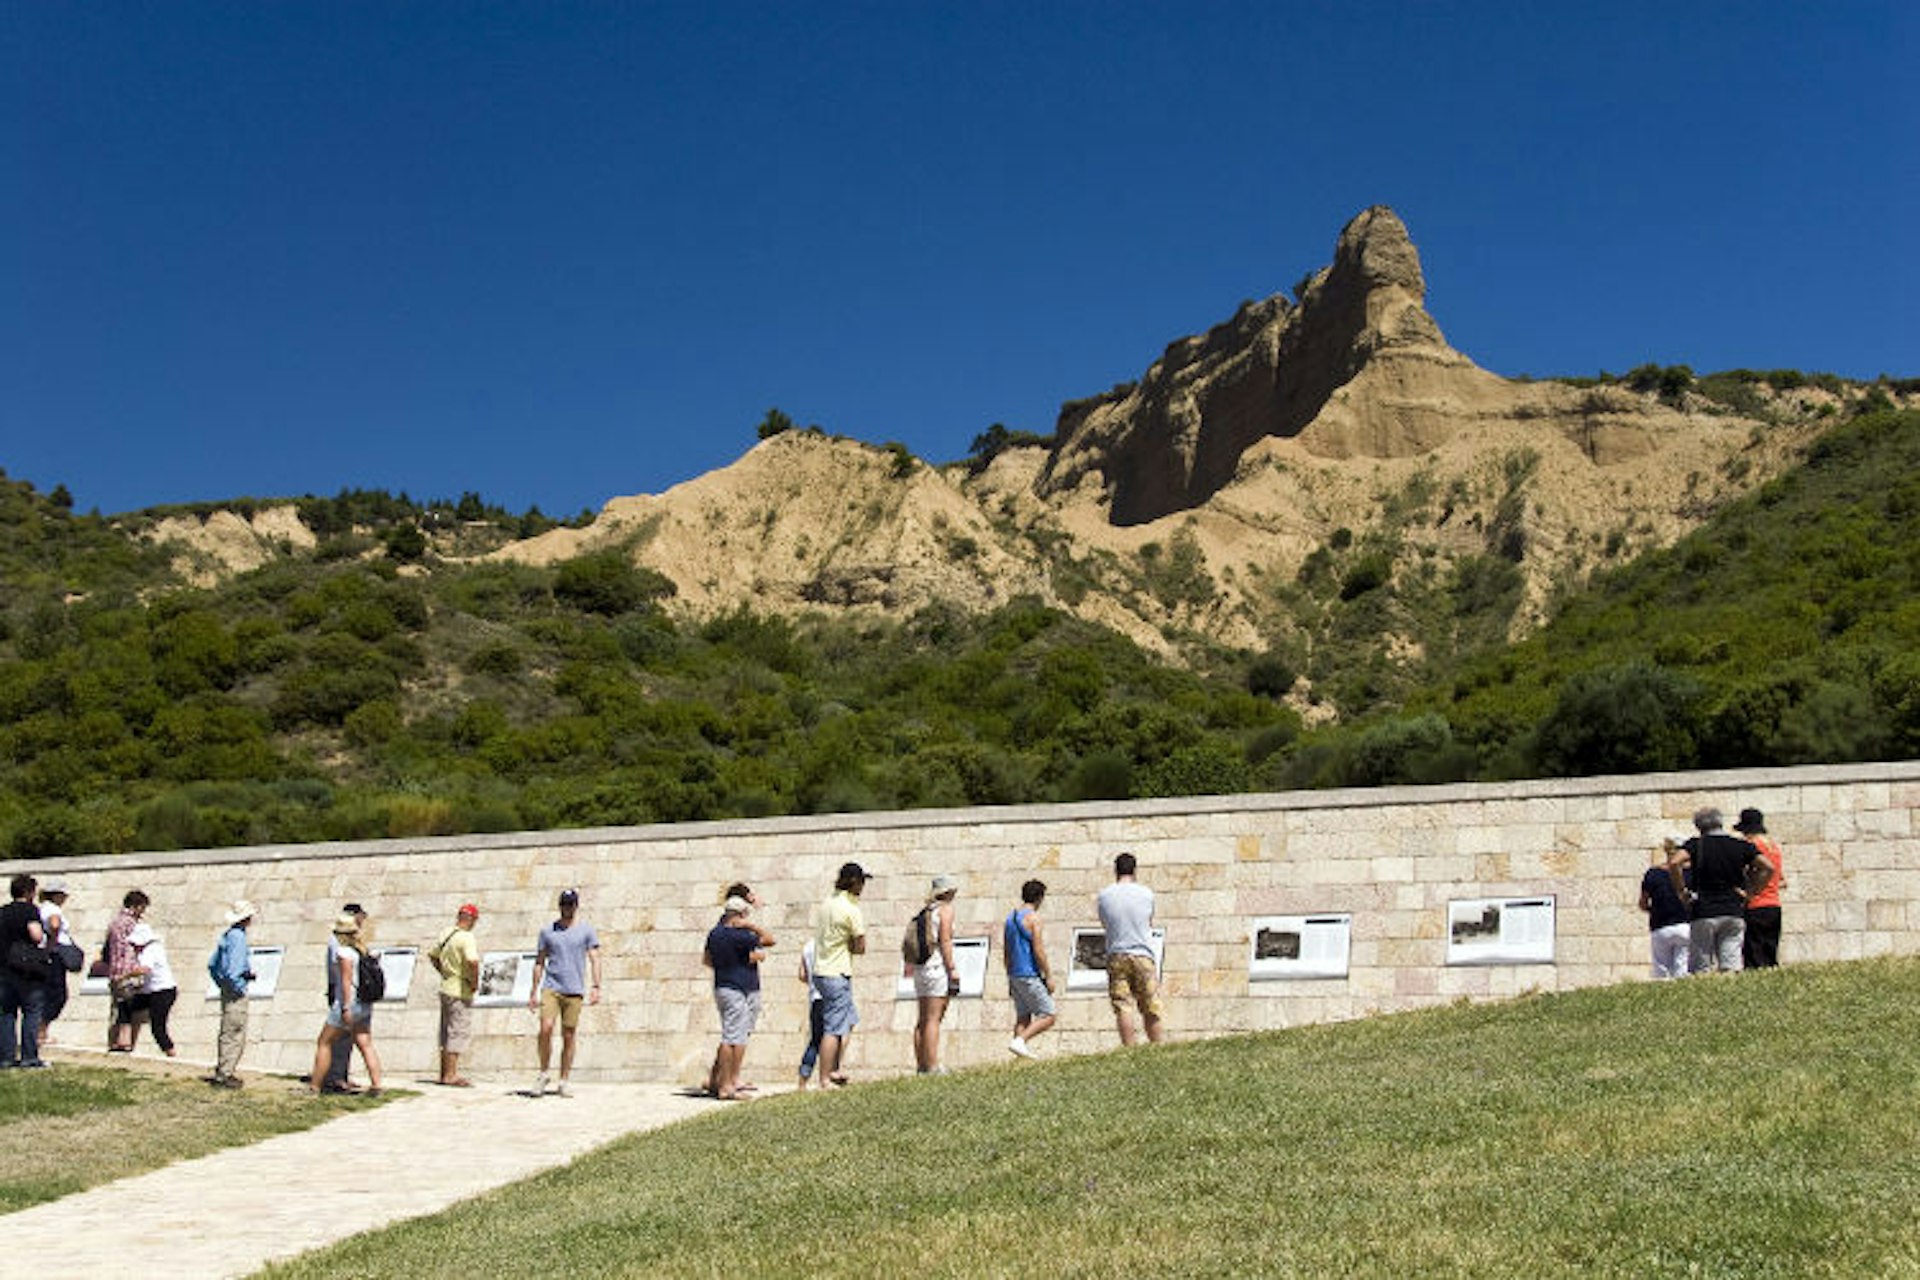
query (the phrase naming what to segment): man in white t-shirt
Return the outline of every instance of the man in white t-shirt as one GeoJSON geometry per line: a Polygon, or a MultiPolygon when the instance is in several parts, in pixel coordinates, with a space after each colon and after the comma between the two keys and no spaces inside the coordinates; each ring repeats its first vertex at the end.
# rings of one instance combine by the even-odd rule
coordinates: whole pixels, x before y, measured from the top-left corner
{"type": "Polygon", "coordinates": [[[1136,859],[1132,853],[1121,853],[1114,861],[1116,882],[1099,892],[1096,906],[1104,930],[1109,995],[1122,1045],[1133,1045],[1138,1040],[1131,1013],[1137,1006],[1149,1042],[1158,1043],[1162,1040],[1162,1007],[1151,935],[1154,906],[1153,891],[1136,881],[1136,859]]]}

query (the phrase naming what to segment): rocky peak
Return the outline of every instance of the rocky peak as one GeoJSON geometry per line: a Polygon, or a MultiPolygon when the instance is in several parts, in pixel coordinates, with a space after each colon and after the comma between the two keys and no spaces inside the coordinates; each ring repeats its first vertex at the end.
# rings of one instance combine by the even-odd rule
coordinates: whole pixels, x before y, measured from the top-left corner
{"type": "Polygon", "coordinates": [[[1055,450],[1037,484],[1042,496],[1073,489],[1097,473],[1108,487],[1115,524],[1138,524],[1202,504],[1232,479],[1242,453],[1262,437],[1294,437],[1310,426],[1333,395],[1382,354],[1416,355],[1437,366],[1473,368],[1449,347],[1423,306],[1425,289],[1419,258],[1402,221],[1391,209],[1375,205],[1351,220],[1339,237],[1333,262],[1314,277],[1296,307],[1279,296],[1244,306],[1234,318],[1204,335],[1173,343],[1135,386],[1065,407],[1058,422],[1055,450]]]}

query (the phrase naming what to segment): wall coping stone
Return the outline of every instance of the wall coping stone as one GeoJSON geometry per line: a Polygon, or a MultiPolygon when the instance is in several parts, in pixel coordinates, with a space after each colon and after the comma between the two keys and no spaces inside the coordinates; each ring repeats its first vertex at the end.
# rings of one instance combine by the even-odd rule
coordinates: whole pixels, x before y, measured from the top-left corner
{"type": "Polygon", "coordinates": [[[1161,799],[824,814],[615,827],[253,846],[213,849],[76,855],[8,864],[5,874],[95,870],[108,860],[115,869],[147,869],[239,863],[256,864],[530,848],[551,849],[610,844],[679,843],[805,835],[831,831],[896,831],[958,827],[1010,827],[1096,822],[1102,825],[1157,818],[1351,809],[1411,808],[1459,803],[1684,792],[1750,792],[1793,786],[1920,782],[1920,760],[1454,784],[1256,793],[1161,799]]]}

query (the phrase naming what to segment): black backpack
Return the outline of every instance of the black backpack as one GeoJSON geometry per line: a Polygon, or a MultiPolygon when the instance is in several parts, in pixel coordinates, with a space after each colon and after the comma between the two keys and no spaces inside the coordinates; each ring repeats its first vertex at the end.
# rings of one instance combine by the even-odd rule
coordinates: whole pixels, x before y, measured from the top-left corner
{"type": "Polygon", "coordinates": [[[384,998],[386,991],[386,978],[379,956],[371,951],[361,952],[356,968],[355,989],[355,1001],[363,1005],[369,1005],[384,998]]]}

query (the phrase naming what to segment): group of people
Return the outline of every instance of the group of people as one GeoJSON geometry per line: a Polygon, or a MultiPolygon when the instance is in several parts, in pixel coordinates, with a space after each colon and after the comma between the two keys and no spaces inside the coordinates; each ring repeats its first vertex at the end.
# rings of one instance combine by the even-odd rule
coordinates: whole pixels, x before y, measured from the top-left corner
{"type": "MultiPolygon", "coordinates": [[[[65,1002],[65,971],[44,963],[63,946],[82,959],[65,926],[66,885],[22,875],[12,879],[12,902],[0,910],[0,1011],[7,1013],[0,1039],[0,1065],[40,1067],[39,1035],[65,1002]]],[[[844,1086],[847,1042],[859,1020],[852,987],[855,958],[867,954],[867,929],[859,898],[872,877],[856,862],[843,865],[801,952],[799,974],[809,991],[810,1037],[799,1068],[800,1088],[844,1086]]],[[[571,887],[559,894],[557,918],[538,932],[528,1005],[538,1017],[536,1094],[568,1095],[583,1009],[601,1000],[601,963],[597,931],[579,915],[580,893],[571,887]],[[557,1077],[552,1052],[558,1031],[557,1077]]],[[[327,1013],[318,1035],[307,1089],[315,1094],[362,1092],[350,1079],[351,1056],[357,1048],[368,1078],[367,1093],[382,1089],[382,1066],[373,1036],[373,1005],[383,996],[384,975],[365,908],[350,900],[332,923],[326,955],[327,1013]]],[[[702,962],[711,969],[722,1034],[705,1087],[716,1098],[733,1100],[752,1088],[740,1076],[747,1045],[761,1013],[760,967],[776,941],[752,916],[760,901],[748,884],[729,885],[719,919],[707,936],[702,962]]],[[[93,972],[108,979],[113,1005],[108,1051],[132,1052],[143,1023],[168,1057],[178,1053],[167,1023],[179,989],[163,941],[145,917],[151,898],[138,888],[125,894],[93,972]]],[[[1154,895],[1137,880],[1133,854],[1115,859],[1115,880],[1096,899],[1106,941],[1109,991],[1122,1043],[1136,1043],[1135,1012],[1149,1041],[1161,1039],[1161,1005],[1151,935],[1154,895]]],[[[903,943],[903,978],[910,981],[918,1004],[913,1046],[918,1072],[940,1074],[941,1024],[962,983],[954,949],[957,878],[936,875],[903,943]]],[[[1031,1059],[1033,1041],[1056,1023],[1055,980],[1039,913],[1047,892],[1044,882],[1029,879],[1002,923],[1002,955],[1015,1016],[1008,1051],[1031,1059]]],[[[220,1005],[213,1087],[240,1089],[250,985],[256,981],[249,933],[257,908],[242,899],[231,904],[206,966],[220,1005]]],[[[458,1065],[471,1040],[471,1012],[480,984],[480,954],[473,932],[480,909],[468,902],[426,956],[440,978],[439,1085],[472,1087],[458,1065]]]]}
{"type": "MultiPolygon", "coordinates": [[[[857,862],[840,867],[832,892],[816,909],[813,930],[801,949],[798,974],[809,995],[809,1037],[798,1068],[798,1088],[839,1088],[850,1081],[845,1069],[848,1041],[860,1019],[853,995],[854,960],[868,953],[866,922],[860,899],[872,876],[857,862]]],[[[738,882],[727,888],[721,916],[707,936],[702,962],[711,969],[721,1035],[705,1090],[722,1101],[742,1098],[752,1087],[740,1078],[746,1047],[761,1010],[759,969],[776,940],[750,916],[760,902],[749,886],[738,882]]],[[[1151,1043],[1163,1039],[1163,1009],[1152,937],[1154,893],[1138,881],[1135,855],[1123,853],[1114,860],[1115,881],[1100,892],[1095,903],[1104,932],[1109,997],[1122,1044],[1135,1044],[1142,1031],[1151,1043]]],[[[955,954],[955,903],[961,887],[954,875],[934,875],[922,906],[908,922],[902,941],[902,980],[910,983],[917,1004],[913,1040],[916,1072],[941,1075],[941,1027],[951,1001],[961,993],[961,977],[955,954]]],[[[1056,1024],[1055,977],[1045,944],[1041,909],[1048,887],[1036,878],[1021,885],[1020,902],[1002,919],[1002,955],[1014,1017],[1008,1052],[1032,1059],[1032,1041],[1056,1024]]]]}
{"type": "Polygon", "coordinates": [[[1732,972],[1777,966],[1782,925],[1780,891],[1785,885],[1784,852],[1766,832],[1764,814],[1756,808],[1744,808],[1729,835],[1724,829],[1721,811],[1704,807],[1692,817],[1697,834],[1682,843],[1665,840],[1661,865],[1649,867],[1642,878],[1638,905],[1648,916],[1653,978],[1664,979],[1709,972],[1732,972]]]}

